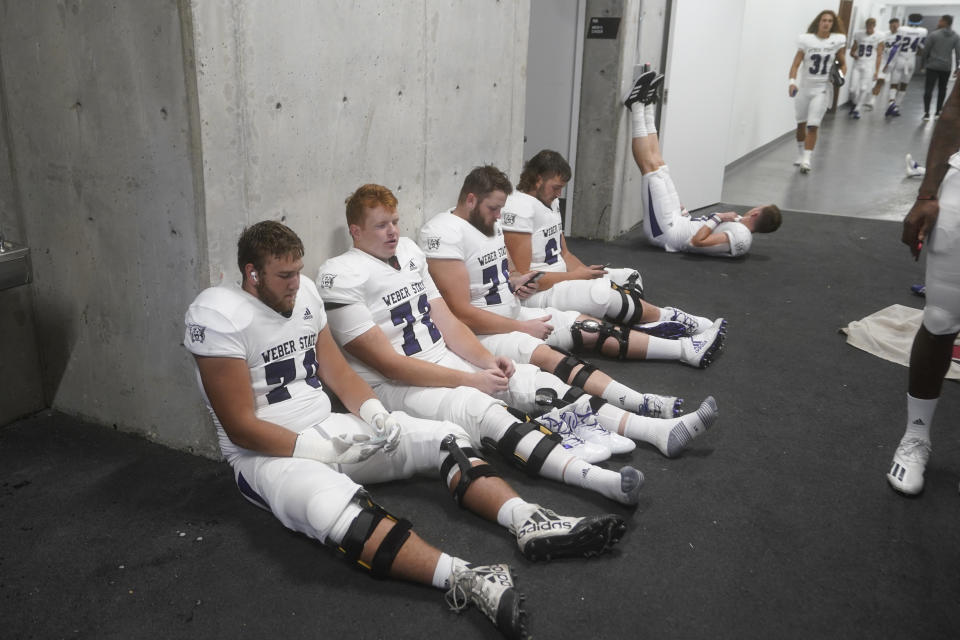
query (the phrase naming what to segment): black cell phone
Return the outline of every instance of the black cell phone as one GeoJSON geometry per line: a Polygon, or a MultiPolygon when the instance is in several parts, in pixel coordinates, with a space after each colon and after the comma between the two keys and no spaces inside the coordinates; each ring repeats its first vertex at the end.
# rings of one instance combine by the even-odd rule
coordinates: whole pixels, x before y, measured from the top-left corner
{"type": "Polygon", "coordinates": [[[544,272],[537,271],[533,273],[534,274],[519,286],[524,286],[531,283],[535,282],[544,275],[544,272]]]}

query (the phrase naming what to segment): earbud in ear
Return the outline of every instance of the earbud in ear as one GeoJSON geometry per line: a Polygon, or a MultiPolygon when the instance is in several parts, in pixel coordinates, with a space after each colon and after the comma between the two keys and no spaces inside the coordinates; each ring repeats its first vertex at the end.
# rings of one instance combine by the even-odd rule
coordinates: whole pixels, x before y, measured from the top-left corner
{"type": "Polygon", "coordinates": [[[250,274],[254,282],[258,281],[257,271],[251,271],[250,274]]]}

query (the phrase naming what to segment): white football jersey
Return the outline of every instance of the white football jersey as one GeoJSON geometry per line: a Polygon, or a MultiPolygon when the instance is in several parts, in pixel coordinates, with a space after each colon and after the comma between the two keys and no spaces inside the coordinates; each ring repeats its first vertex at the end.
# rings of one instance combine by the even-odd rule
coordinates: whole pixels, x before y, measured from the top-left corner
{"type": "Polygon", "coordinates": [[[904,59],[915,54],[924,44],[927,33],[927,29],[923,27],[909,26],[903,26],[898,29],[898,35],[901,36],[898,57],[902,56],[904,59]]]}
{"type": "MultiPolygon", "coordinates": [[[[423,254],[411,239],[400,237],[393,265],[356,248],[330,259],[319,268],[318,284],[327,308],[331,331],[336,342],[342,346],[378,325],[398,353],[436,362],[447,350],[440,332],[430,318],[430,301],[441,296],[428,272],[423,254]]],[[[385,381],[383,375],[346,353],[351,366],[371,385],[385,381]]]]}
{"type": "Polygon", "coordinates": [[[487,236],[467,221],[448,211],[436,215],[420,228],[420,245],[428,259],[454,259],[463,261],[469,274],[471,304],[507,316],[514,316],[519,305],[509,286],[509,261],[499,222],[495,223],[493,236],[487,236]]]}
{"type": "Polygon", "coordinates": [[[881,68],[890,63],[892,59],[896,56],[899,50],[899,44],[902,37],[899,28],[897,33],[888,32],[884,34],[884,58],[881,64],[881,68]]]}
{"type": "Polygon", "coordinates": [[[537,197],[515,190],[507,199],[501,213],[501,227],[505,231],[531,234],[531,270],[563,272],[567,269],[561,253],[562,219],[559,209],[559,199],[555,199],[548,208],[537,197]]]}
{"type": "Polygon", "coordinates": [[[846,36],[842,34],[832,33],[825,39],[818,38],[816,34],[804,33],[798,37],[798,49],[804,53],[802,67],[806,83],[823,83],[829,80],[836,53],[846,46],[846,36]]]}
{"type": "MultiPolygon", "coordinates": [[[[295,305],[288,319],[236,285],[211,287],[200,293],[186,312],[184,345],[194,355],[244,359],[249,370],[257,416],[298,432],[327,418],[330,414],[330,402],[317,375],[318,366],[315,348],[317,334],[326,326],[326,317],[321,299],[313,282],[302,275],[295,305]]],[[[243,450],[230,441],[212,408],[201,383],[201,392],[217,428],[222,452],[226,458],[243,450]]]]}
{"type": "Polygon", "coordinates": [[[884,42],[887,34],[875,30],[872,34],[868,35],[865,30],[854,33],[853,41],[853,47],[851,51],[855,50],[858,62],[874,62],[878,44],[884,42]]]}

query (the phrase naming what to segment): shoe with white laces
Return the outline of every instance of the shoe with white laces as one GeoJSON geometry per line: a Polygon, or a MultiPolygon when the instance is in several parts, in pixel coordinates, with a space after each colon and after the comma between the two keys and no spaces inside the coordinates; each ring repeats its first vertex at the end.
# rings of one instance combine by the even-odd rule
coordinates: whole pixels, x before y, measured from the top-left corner
{"type": "Polygon", "coordinates": [[[451,586],[444,596],[450,609],[459,613],[472,604],[488,617],[507,638],[516,639],[528,638],[525,626],[525,615],[522,604],[525,597],[516,590],[510,568],[505,564],[498,564],[477,566],[469,564],[455,566],[451,579],[451,586]]]}
{"type": "Polygon", "coordinates": [[[664,319],[658,321],[632,325],[632,329],[657,337],[668,339],[674,339],[694,335],[710,328],[713,323],[705,318],[700,318],[673,307],[663,307],[664,319]]]}
{"type": "Polygon", "coordinates": [[[600,445],[606,448],[613,454],[624,454],[633,451],[636,447],[636,443],[632,440],[606,429],[598,421],[595,412],[589,403],[592,397],[584,395],[575,402],[561,409],[561,418],[586,442],[600,445]]]}
{"type": "Polygon", "coordinates": [[[725,338],[725,321],[720,317],[709,330],[693,336],[680,339],[681,347],[681,362],[696,368],[706,368],[714,361],[722,349],[725,338]]]}
{"type": "Polygon", "coordinates": [[[812,168],[811,162],[808,160],[804,161],[801,161],[799,165],[800,169],[800,173],[806,174],[810,172],[812,168]]]}
{"type": "Polygon", "coordinates": [[[609,551],[622,537],[626,531],[625,521],[619,516],[612,514],[584,517],[573,517],[561,516],[551,510],[531,503],[530,509],[516,515],[511,530],[516,535],[519,548],[525,557],[532,561],[548,560],[565,557],[593,557],[609,551]]]}
{"type": "Polygon", "coordinates": [[[643,394],[643,400],[637,412],[641,416],[657,418],[673,418],[682,415],[682,406],[684,401],[682,398],[652,394],[643,394]]]}
{"type": "Polygon", "coordinates": [[[906,495],[916,495],[922,491],[924,483],[923,474],[931,452],[931,446],[929,441],[918,438],[905,436],[900,442],[894,454],[890,470],[887,473],[887,480],[894,489],[906,495]]]}
{"type": "Polygon", "coordinates": [[[592,441],[588,442],[583,437],[574,415],[565,418],[563,409],[555,408],[535,419],[536,421],[561,437],[561,446],[570,453],[583,459],[592,464],[607,460],[612,454],[611,449],[604,445],[592,441]]]}

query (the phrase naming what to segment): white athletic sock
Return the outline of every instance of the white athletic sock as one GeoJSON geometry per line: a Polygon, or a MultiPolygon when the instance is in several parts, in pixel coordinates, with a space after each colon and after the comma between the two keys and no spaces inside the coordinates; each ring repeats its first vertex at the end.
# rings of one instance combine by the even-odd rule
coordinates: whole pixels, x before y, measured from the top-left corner
{"type": "Polygon", "coordinates": [[[609,403],[611,403],[625,410],[631,410],[636,411],[643,403],[643,394],[632,389],[616,381],[611,381],[603,391],[600,396],[609,403]]]}
{"type": "Polygon", "coordinates": [[[808,164],[810,163],[812,154],[812,150],[810,150],[804,149],[802,153],[802,162],[804,162],[808,164]]]}
{"type": "Polygon", "coordinates": [[[497,522],[503,527],[508,528],[515,523],[514,514],[515,509],[530,504],[518,496],[509,499],[501,505],[497,515],[497,522]]]}
{"type": "Polygon", "coordinates": [[[647,135],[657,134],[656,123],[656,109],[655,104],[644,105],[643,109],[645,122],[645,126],[647,131],[647,135]]]}
{"type": "Polygon", "coordinates": [[[643,108],[631,108],[632,137],[637,138],[646,137],[648,134],[643,108]]]}
{"type": "Polygon", "coordinates": [[[452,573],[456,562],[458,567],[466,564],[466,562],[458,558],[453,557],[441,551],[441,555],[437,563],[432,580],[432,585],[437,588],[445,590],[450,588],[452,573]]]}
{"type": "Polygon", "coordinates": [[[799,141],[797,142],[798,152],[798,157],[802,157],[802,155],[805,149],[804,150],[805,141],[799,141]]]}
{"type": "Polygon", "coordinates": [[[895,103],[898,96],[899,91],[896,89],[891,88],[889,94],[889,101],[895,103]]]}
{"type": "Polygon", "coordinates": [[[930,442],[930,427],[932,420],[939,398],[929,399],[921,399],[913,397],[908,392],[907,397],[907,422],[904,437],[911,437],[916,438],[930,442]]]}
{"type": "Polygon", "coordinates": [[[650,360],[658,359],[667,360],[679,360],[681,357],[681,344],[679,340],[670,340],[653,336],[649,336],[647,350],[645,359],[650,360]]]}
{"type": "Polygon", "coordinates": [[[591,490],[616,501],[623,503],[634,503],[636,499],[636,491],[639,487],[634,485],[630,478],[625,476],[619,472],[601,468],[587,462],[579,457],[575,457],[566,465],[563,475],[563,482],[572,485],[591,490]]]}
{"type": "Polygon", "coordinates": [[[649,443],[657,447],[666,457],[674,457],[687,447],[694,438],[703,433],[713,425],[717,416],[715,405],[708,404],[713,400],[708,400],[701,404],[696,412],[670,419],[645,417],[629,413],[620,430],[620,434],[632,439],[649,443]]]}

